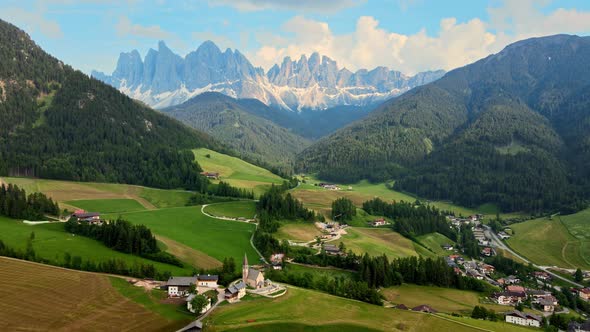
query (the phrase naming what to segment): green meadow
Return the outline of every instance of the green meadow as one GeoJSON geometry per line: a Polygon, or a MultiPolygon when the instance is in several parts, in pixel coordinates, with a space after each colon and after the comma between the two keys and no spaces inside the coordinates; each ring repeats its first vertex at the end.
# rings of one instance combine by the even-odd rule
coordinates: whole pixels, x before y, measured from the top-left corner
{"type": "Polygon", "coordinates": [[[69,205],[77,207],[88,211],[106,213],[114,213],[125,212],[140,211],[145,210],[145,207],[140,204],[135,200],[131,199],[102,199],[98,200],[76,200],[66,201],[65,203],[69,205]]]}
{"type": "Polygon", "coordinates": [[[590,230],[590,226],[587,222],[590,215],[590,210],[584,210],[575,214],[564,216],[556,216],[552,218],[541,218],[510,225],[514,234],[507,242],[510,246],[514,250],[538,265],[559,266],[557,267],[590,269],[590,239],[586,237],[590,230]]]}
{"type": "Polygon", "coordinates": [[[193,150],[196,160],[204,171],[220,173],[220,180],[241,188],[252,189],[256,195],[260,195],[269,187],[273,184],[281,184],[283,179],[267,170],[244,161],[238,158],[219,153],[208,149],[203,148],[193,150]]]}
{"type": "Polygon", "coordinates": [[[338,297],[323,293],[289,286],[286,295],[275,299],[259,298],[230,305],[221,306],[208,316],[205,322],[208,331],[322,331],[426,331],[449,332],[479,331],[483,328],[488,330],[509,332],[530,331],[529,329],[501,322],[493,322],[462,318],[460,322],[449,319],[447,315],[432,315],[402,310],[391,309],[338,297]]]}
{"type": "Polygon", "coordinates": [[[241,217],[250,219],[254,217],[256,213],[255,208],[255,201],[234,201],[230,202],[216,203],[208,205],[204,208],[204,211],[209,214],[220,217],[228,217],[237,218],[241,217]]]}
{"type": "Polygon", "coordinates": [[[100,262],[112,259],[119,259],[124,261],[129,265],[136,263],[151,264],[155,266],[158,271],[169,271],[174,274],[184,274],[189,273],[194,269],[189,266],[182,268],[149,260],[139,257],[123,253],[110,249],[99,242],[89,238],[68,233],[64,229],[64,223],[56,223],[33,225],[28,225],[16,220],[3,217],[0,217],[0,239],[8,246],[22,250],[26,249],[26,242],[32,232],[34,232],[33,248],[38,256],[58,262],[63,262],[65,252],[69,252],[71,256],[79,256],[84,260],[90,260],[94,262],[100,262]]]}
{"type": "Polygon", "coordinates": [[[432,233],[419,236],[418,235],[417,239],[423,246],[427,248],[436,255],[441,256],[449,255],[451,253],[443,249],[441,245],[449,244],[454,245],[455,243],[451,240],[445,236],[439,233],[432,233]]]}
{"type": "Polygon", "coordinates": [[[239,263],[246,252],[251,263],[258,262],[259,258],[250,244],[250,238],[255,228],[255,225],[242,222],[221,220],[208,217],[201,213],[201,206],[193,206],[127,213],[106,215],[106,217],[115,219],[119,216],[133,223],[146,225],[154,233],[196,250],[221,261],[227,257],[234,257],[239,263]]]}

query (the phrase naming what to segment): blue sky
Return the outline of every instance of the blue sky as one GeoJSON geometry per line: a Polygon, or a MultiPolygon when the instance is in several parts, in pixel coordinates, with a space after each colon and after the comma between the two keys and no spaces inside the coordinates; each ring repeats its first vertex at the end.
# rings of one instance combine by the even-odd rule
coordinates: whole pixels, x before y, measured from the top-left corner
{"type": "Polygon", "coordinates": [[[136,49],[144,56],[149,48],[156,48],[158,40],[164,40],[173,51],[183,55],[197,48],[202,41],[211,39],[222,48],[237,48],[255,64],[266,69],[286,56],[297,57],[317,51],[338,61],[339,65],[353,69],[370,68],[383,65],[409,73],[430,69],[450,69],[467,64],[491,53],[497,52],[510,43],[523,38],[561,33],[590,34],[590,1],[582,0],[470,0],[325,0],[321,1],[307,0],[130,0],[126,1],[106,0],[2,0],[0,4],[0,17],[26,30],[45,50],[75,67],[89,73],[93,68],[111,73],[120,52],[136,49]]]}

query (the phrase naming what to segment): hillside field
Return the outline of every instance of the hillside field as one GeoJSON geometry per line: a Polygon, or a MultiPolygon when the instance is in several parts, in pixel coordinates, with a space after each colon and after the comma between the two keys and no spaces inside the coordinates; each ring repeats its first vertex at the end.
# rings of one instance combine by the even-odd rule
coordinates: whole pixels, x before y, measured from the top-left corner
{"type": "Polygon", "coordinates": [[[451,252],[447,251],[442,248],[443,245],[448,244],[454,245],[455,243],[451,240],[445,236],[439,233],[431,233],[416,237],[418,238],[416,239],[423,245],[435,254],[439,256],[445,256],[451,254],[451,252]]]}
{"type": "Polygon", "coordinates": [[[141,211],[146,209],[135,200],[131,199],[101,199],[99,200],[72,200],[64,202],[68,205],[77,207],[84,210],[89,211],[104,213],[113,213],[124,212],[141,211]]]}
{"type": "Polygon", "coordinates": [[[372,256],[379,256],[385,254],[391,259],[410,256],[418,256],[414,243],[410,240],[395,232],[390,229],[376,228],[359,228],[349,227],[345,229],[347,233],[339,240],[334,241],[334,244],[338,244],[340,241],[344,243],[347,251],[350,250],[357,254],[364,254],[365,252],[372,256]]]}
{"type": "Polygon", "coordinates": [[[234,201],[232,202],[228,202],[209,204],[204,208],[204,212],[215,216],[222,217],[243,218],[252,219],[256,214],[254,201],[234,201]]]}
{"type": "MultiPolygon", "coordinates": [[[[332,202],[340,197],[346,197],[352,200],[357,207],[361,207],[362,203],[373,198],[378,197],[386,201],[402,201],[412,202],[416,200],[415,196],[389,189],[385,183],[374,184],[365,180],[352,184],[338,184],[343,189],[337,191],[327,190],[314,185],[323,182],[310,175],[305,177],[306,183],[292,190],[292,194],[304,202],[307,207],[318,211],[322,211],[327,215],[332,202]],[[348,187],[353,187],[349,191],[348,187]]],[[[480,213],[489,218],[495,217],[498,210],[493,204],[485,204],[475,209],[467,208],[443,201],[435,201],[421,200],[427,202],[444,211],[451,211],[458,215],[467,216],[480,213]]],[[[521,215],[517,213],[501,214],[503,218],[516,217],[521,215]]]]}
{"type": "Polygon", "coordinates": [[[220,180],[228,183],[236,187],[250,189],[254,190],[255,195],[260,195],[269,187],[273,184],[281,184],[283,179],[267,170],[244,161],[238,158],[216,152],[212,150],[203,148],[194,150],[193,151],[196,160],[204,171],[220,173],[220,180]]]}
{"type": "Polygon", "coordinates": [[[179,190],[166,190],[123,184],[80,182],[26,178],[2,177],[0,182],[15,184],[24,189],[29,193],[36,192],[42,192],[60,203],[60,207],[74,210],[77,206],[71,206],[67,202],[75,200],[119,200],[123,199],[134,200],[138,203],[145,209],[150,209],[183,206],[185,206],[191,194],[190,192],[179,190]]]}
{"type": "Polygon", "coordinates": [[[408,284],[404,284],[400,286],[383,289],[382,293],[388,301],[394,304],[403,304],[410,308],[424,304],[430,305],[439,312],[470,314],[474,306],[479,305],[485,306],[488,309],[492,309],[497,312],[503,312],[510,311],[512,308],[508,306],[503,306],[495,304],[480,304],[480,297],[484,296],[472,291],[466,291],[448,288],[444,288],[414,285],[408,284]]]}
{"type": "Polygon", "coordinates": [[[227,257],[234,257],[239,263],[246,252],[251,262],[258,262],[259,258],[250,244],[250,238],[256,225],[235,221],[219,220],[205,216],[201,212],[201,205],[191,207],[184,207],[135,212],[120,214],[106,215],[107,218],[116,218],[120,215],[124,219],[137,224],[143,224],[152,230],[157,236],[161,236],[193,249],[219,261],[227,257]]]}
{"type": "Polygon", "coordinates": [[[292,287],[288,287],[287,295],[274,299],[266,299],[258,298],[231,305],[221,306],[206,319],[207,331],[282,331],[286,332],[297,331],[406,331],[414,332],[423,331],[452,332],[476,331],[480,328],[506,332],[531,331],[528,329],[504,323],[497,323],[468,319],[462,319],[461,324],[448,320],[447,316],[430,315],[381,307],[360,302],[337,297],[314,291],[292,287]]]}
{"type": "Polygon", "coordinates": [[[0,289],[0,325],[4,331],[74,331],[123,331],[167,331],[179,329],[191,320],[189,315],[161,315],[123,296],[111,284],[108,276],[69,270],[39,264],[0,257],[0,282],[4,285],[0,289]]]}
{"type": "Polygon", "coordinates": [[[536,219],[516,224],[509,225],[515,234],[507,241],[511,248],[520,254],[537,264],[542,265],[555,266],[567,268],[575,268],[590,269],[590,239],[586,238],[590,226],[587,222],[590,210],[585,210],[575,214],[564,216],[556,216],[551,219],[545,218],[536,219]]]}
{"type": "Polygon", "coordinates": [[[89,238],[68,233],[64,229],[64,224],[59,222],[47,224],[31,225],[25,224],[18,220],[11,219],[4,217],[0,217],[0,239],[8,246],[21,250],[25,250],[27,240],[32,232],[36,233],[33,242],[33,247],[37,256],[61,263],[64,261],[64,253],[68,252],[72,256],[80,256],[83,260],[90,260],[94,262],[101,262],[110,259],[119,259],[124,261],[129,265],[133,265],[135,262],[154,265],[157,270],[162,272],[169,271],[174,274],[184,274],[191,273],[193,268],[189,266],[182,268],[175,266],[161,263],[116,251],[109,248],[97,241],[89,238]]]}
{"type": "Polygon", "coordinates": [[[308,242],[314,240],[316,236],[320,236],[322,234],[318,228],[312,223],[300,222],[281,222],[281,225],[277,232],[273,235],[280,240],[286,239],[298,242],[308,242]]]}

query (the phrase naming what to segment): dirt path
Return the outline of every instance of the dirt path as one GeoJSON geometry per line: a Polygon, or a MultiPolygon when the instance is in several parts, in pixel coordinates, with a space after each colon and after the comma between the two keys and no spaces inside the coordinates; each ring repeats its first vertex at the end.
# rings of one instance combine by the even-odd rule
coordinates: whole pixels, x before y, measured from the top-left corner
{"type": "Polygon", "coordinates": [[[139,192],[141,189],[141,187],[131,186],[129,186],[124,195],[128,198],[136,200],[139,203],[145,208],[148,210],[155,210],[158,208],[157,207],[147,200],[139,196],[139,192]]]}

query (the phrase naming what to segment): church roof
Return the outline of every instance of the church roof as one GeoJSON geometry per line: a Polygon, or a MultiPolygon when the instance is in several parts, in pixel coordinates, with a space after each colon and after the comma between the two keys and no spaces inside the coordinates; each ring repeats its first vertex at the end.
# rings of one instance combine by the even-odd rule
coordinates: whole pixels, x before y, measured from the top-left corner
{"type": "Polygon", "coordinates": [[[252,280],[256,280],[261,273],[260,271],[253,268],[250,268],[248,271],[248,275],[247,279],[252,280]]]}

